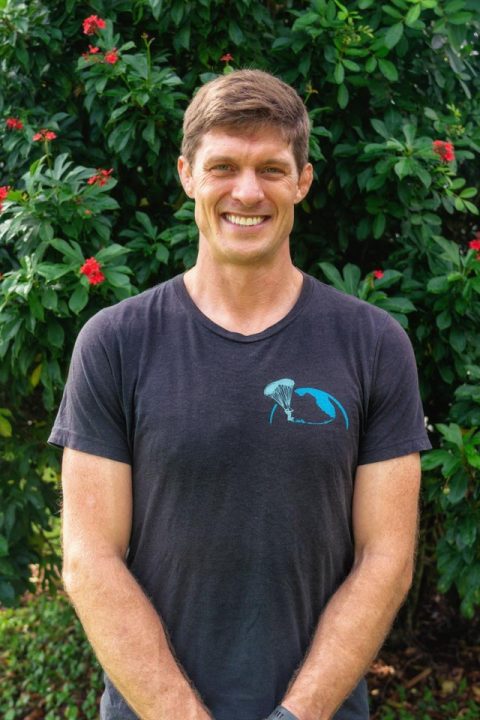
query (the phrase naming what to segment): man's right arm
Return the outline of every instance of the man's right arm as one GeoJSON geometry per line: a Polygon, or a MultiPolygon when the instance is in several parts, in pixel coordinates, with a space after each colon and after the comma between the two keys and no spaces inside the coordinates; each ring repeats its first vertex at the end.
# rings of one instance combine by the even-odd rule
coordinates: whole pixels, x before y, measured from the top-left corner
{"type": "Polygon", "coordinates": [[[128,464],[65,448],[62,467],[63,503],[63,550],[64,556],[63,577],[65,586],[100,663],[115,686],[141,720],[209,720],[211,716],[178,664],[171,650],[160,618],[143,591],[125,565],[125,557],[130,536],[132,512],[131,468],[128,464]]]}

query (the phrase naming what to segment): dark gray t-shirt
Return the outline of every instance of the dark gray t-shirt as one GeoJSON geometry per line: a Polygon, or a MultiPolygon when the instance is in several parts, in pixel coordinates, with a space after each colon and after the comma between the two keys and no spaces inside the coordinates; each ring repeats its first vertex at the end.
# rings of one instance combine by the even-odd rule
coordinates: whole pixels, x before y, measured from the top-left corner
{"type": "MultiPolygon", "coordinates": [[[[356,465],[384,460],[429,448],[419,394],[414,356],[406,333],[386,312],[335,290],[305,274],[301,296],[285,318],[262,332],[248,336],[224,330],[204,316],[189,298],[182,275],[99,312],[83,326],[75,346],[65,392],[49,442],[132,464],[133,480],[133,523],[127,565],[153,602],[168,631],[175,654],[216,720],[259,720],[267,716],[279,702],[307,650],[322,609],[350,571],[354,555],[351,514],[356,465]]],[[[369,712],[364,680],[335,716],[336,720],[366,720],[369,712]]],[[[102,703],[102,717],[109,720],[136,718],[108,680],[102,703]]]]}

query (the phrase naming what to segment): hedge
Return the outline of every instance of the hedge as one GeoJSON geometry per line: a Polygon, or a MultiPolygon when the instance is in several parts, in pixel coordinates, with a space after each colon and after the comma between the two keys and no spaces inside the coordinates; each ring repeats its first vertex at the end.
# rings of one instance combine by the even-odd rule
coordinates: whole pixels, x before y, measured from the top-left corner
{"type": "Polygon", "coordinates": [[[84,322],[101,308],[147,289],[195,263],[197,237],[192,204],[181,190],[175,171],[183,112],[195,89],[216,75],[246,66],[269,70],[294,86],[306,103],[312,123],[311,155],[316,181],[297,214],[292,243],[295,264],[320,279],[387,310],[409,331],[419,365],[422,395],[434,450],[424,455],[423,511],[414,599],[434,586],[457,595],[462,613],[471,618],[480,603],[480,384],[480,235],[476,203],[480,146],[479,57],[480,6],[476,0],[357,0],[344,4],[336,0],[225,3],[219,0],[57,2],[0,0],[0,292],[0,603],[12,605],[29,586],[30,564],[40,564],[46,582],[54,584],[58,565],[59,453],[45,444],[61,396],[74,340],[84,322]]]}

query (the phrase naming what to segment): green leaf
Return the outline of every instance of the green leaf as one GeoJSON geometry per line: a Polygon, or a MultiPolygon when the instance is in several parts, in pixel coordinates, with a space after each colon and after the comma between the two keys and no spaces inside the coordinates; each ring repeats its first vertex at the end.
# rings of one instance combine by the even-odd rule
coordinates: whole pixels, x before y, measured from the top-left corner
{"type": "Polygon", "coordinates": [[[72,269],[76,269],[77,266],[67,265],[59,263],[40,263],[37,267],[37,271],[40,276],[44,277],[47,281],[52,282],[59,279],[59,278],[72,271],[72,269]]]}
{"type": "Polygon", "coordinates": [[[449,310],[443,310],[436,318],[436,325],[440,330],[444,330],[451,326],[452,318],[451,314],[449,310]]]}
{"type": "Polygon", "coordinates": [[[477,193],[478,192],[476,188],[472,187],[468,187],[461,191],[460,196],[460,197],[464,199],[468,199],[474,197],[477,193]]]}
{"type": "Polygon", "coordinates": [[[403,23],[400,22],[393,25],[388,29],[385,35],[384,40],[385,46],[390,49],[392,49],[399,42],[403,35],[404,29],[403,23]]]}
{"type": "Polygon", "coordinates": [[[12,426],[8,419],[2,415],[0,415],[0,437],[11,437],[12,435],[12,426]]]}
{"type": "Polygon", "coordinates": [[[348,293],[355,296],[357,295],[358,287],[361,277],[361,271],[359,267],[355,265],[349,263],[344,267],[343,271],[344,283],[347,294],[348,293]]]}
{"type": "Polygon", "coordinates": [[[448,451],[444,450],[432,450],[423,455],[421,459],[422,470],[430,470],[442,465],[445,461],[450,459],[451,455],[448,451]]]}
{"type": "Polygon", "coordinates": [[[378,62],[380,70],[384,77],[391,82],[396,82],[398,79],[398,72],[394,64],[387,60],[383,59],[379,59],[378,62]]]}
{"type": "Polygon", "coordinates": [[[443,251],[442,256],[447,260],[453,263],[456,267],[461,268],[461,260],[459,252],[459,246],[455,243],[446,239],[441,236],[433,236],[433,240],[441,247],[443,251]]]}
{"type": "Polygon", "coordinates": [[[462,500],[465,496],[468,488],[468,475],[461,469],[454,474],[449,483],[449,492],[447,496],[449,503],[456,504],[462,500]]]}
{"type": "Polygon", "coordinates": [[[345,74],[343,65],[341,63],[337,63],[337,64],[334,71],[334,79],[336,84],[341,85],[344,81],[345,74]]]}
{"type": "Polygon", "coordinates": [[[393,312],[405,314],[415,311],[415,307],[411,301],[407,298],[397,296],[393,297],[388,297],[384,299],[380,299],[376,304],[383,309],[387,310],[389,312],[393,312]]]}
{"type": "Polygon", "coordinates": [[[420,4],[416,4],[411,7],[406,15],[405,20],[406,25],[410,26],[414,25],[419,18],[421,13],[421,9],[422,9],[420,4]]]}
{"type": "Polygon", "coordinates": [[[64,332],[63,328],[60,323],[54,320],[50,320],[47,327],[47,336],[49,343],[55,347],[62,348],[64,341],[64,332]]]}
{"type": "Polygon", "coordinates": [[[383,234],[385,229],[386,223],[386,217],[384,213],[378,213],[375,217],[372,225],[373,235],[375,239],[379,239],[383,234]]]}
{"type": "Polygon", "coordinates": [[[230,40],[236,45],[239,46],[244,42],[245,38],[244,34],[237,23],[233,20],[229,20],[228,31],[230,40]]]}
{"type": "Polygon", "coordinates": [[[375,131],[380,135],[387,141],[391,136],[391,134],[388,130],[384,122],[378,119],[372,119],[370,122],[375,131]]]}
{"type": "Polygon", "coordinates": [[[455,326],[450,330],[449,340],[450,344],[455,351],[460,354],[464,352],[466,345],[467,338],[464,330],[460,326],[455,326]]]}
{"type": "Polygon", "coordinates": [[[370,56],[372,57],[369,57],[365,64],[365,69],[368,74],[373,73],[377,67],[377,58],[374,56],[370,56]]]}
{"type": "Polygon", "coordinates": [[[88,303],[89,295],[87,288],[80,284],[75,290],[69,300],[68,303],[69,308],[77,315],[88,303]]]}
{"type": "Polygon", "coordinates": [[[348,89],[345,84],[339,85],[337,97],[338,104],[341,109],[345,109],[348,104],[349,100],[349,93],[348,89]]]}
{"type": "Polygon", "coordinates": [[[414,160],[410,157],[403,157],[395,164],[394,169],[395,173],[399,178],[401,180],[407,176],[415,174],[414,160]]]}
{"type": "Polygon", "coordinates": [[[165,264],[168,263],[169,256],[169,252],[167,248],[163,245],[161,244],[157,244],[156,248],[155,257],[158,261],[165,264]]]}
{"type": "Polygon", "coordinates": [[[79,246],[73,247],[67,242],[65,240],[58,238],[53,238],[50,242],[51,245],[65,257],[69,259],[70,261],[75,262],[82,264],[84,259],[82,252],[79,246]]]}
{"type": "Polygon", "coordinates": [[[112,269],[106,269],[104,273],[108,283],[114,287],[128,287],[130,284],[130,278],[125,274],[116,270],[112,269]]]}
{"type": "Polygon", "coordinates": [[[112,244],[104,248],[97,252],[95,256],[98,261],[103,263],[119,257],[133,251],[131,249],[116,243],[112,243],[112,244]]]}
{"type": "Polygon", "coordinates": [[[324,274],[330,282],[335,288],[344,292],[347,292],[344,282],[338,270],[334,266],[329,263],[325,262],[321,262],[317,264],[321,269],[324,274]]]}
{"type": "Polygon", "coordinates": [[[442,435],[447,441],[457,446],[459,449],[463,449],[463,437],[459,425],[452,423],[448,425],[439,423],[435,427],[442,435]]]}

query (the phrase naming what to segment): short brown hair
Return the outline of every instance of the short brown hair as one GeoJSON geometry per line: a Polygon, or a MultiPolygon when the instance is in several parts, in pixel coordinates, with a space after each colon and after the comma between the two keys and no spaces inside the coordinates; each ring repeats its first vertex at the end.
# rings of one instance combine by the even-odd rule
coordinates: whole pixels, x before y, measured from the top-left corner
{"type": "Polygon", "coordinates": [[[299,174],[308,161],[308,149],[310,129],[309,119],[305,106],[297,93],[292,87],[269,73],[255,69],[243,69],[218,77],[202,86],[190,103],[184,115],[183,128],[182,155],[192,164],[203,134],[216,127],[230,127],[240,130],[268,125],[278,128],[285,140],[292,144],[292,150],[299,174]]]}

